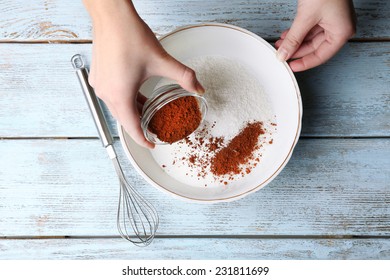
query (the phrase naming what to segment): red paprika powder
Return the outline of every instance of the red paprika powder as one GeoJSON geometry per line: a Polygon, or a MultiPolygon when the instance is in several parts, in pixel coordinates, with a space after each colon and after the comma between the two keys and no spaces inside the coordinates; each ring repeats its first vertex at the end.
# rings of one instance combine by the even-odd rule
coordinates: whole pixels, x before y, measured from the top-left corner
{"type": "MultiPolygon", "coordinates": [[[[258,147],[259,136],[265,133],[262,126],[262,122],[256,122],[252,123],[248,123],[244,129],[230,141],[227,145],[217,152],[211,160],[211,171],[214,175],[219,176],[229,174],[239,174],[243,171],[241,165],[246,164],[251,158],[253,153],[258,147]]],[[[247,166],[245,169],[245,173],[250,173],[250,170],[247,166]]]]}
{"type": "Polygon", "coordinates": [[[153,133],[162,141],[171,144],[184,138],[196,130],[202,121],[202,116],[198,102],[193,96],[184,96],[170,102],[157,111],[150,121],[148,128],[153,133]]]}

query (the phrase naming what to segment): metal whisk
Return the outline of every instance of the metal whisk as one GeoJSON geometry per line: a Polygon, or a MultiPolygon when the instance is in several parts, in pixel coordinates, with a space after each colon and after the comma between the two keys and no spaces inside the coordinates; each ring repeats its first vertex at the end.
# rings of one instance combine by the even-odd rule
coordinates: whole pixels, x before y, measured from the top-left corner
{"type": "Polygon", "coordinates": [[[113,140],[98,100],[92,88],[88,82],[88,73],[81,55],[77,54],[70,59],[75,70],[92,115],[101,140],[103,145],[106,149],[110,158],[113,163],[120,182],[120,191],[117,215],[117,225],[120,235],[125,239],[139,246],[146,246],[150,244],[154,238],[159,222],[159,216],[153,205],[143,198],[126,179],[113,146],[113,140]]]}

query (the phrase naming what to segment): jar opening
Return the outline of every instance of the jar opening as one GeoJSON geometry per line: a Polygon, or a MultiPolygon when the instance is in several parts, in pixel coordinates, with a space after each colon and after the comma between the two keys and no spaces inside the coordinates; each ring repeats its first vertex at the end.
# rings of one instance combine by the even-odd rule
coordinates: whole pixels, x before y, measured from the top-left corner
{"type": "Polygon", "coordinates": [[[183,139],[198,129],[205,117],[207,110],[207,103],[204,97],[197,94],[188,92],[177,85],[169,85],[157,89],[144,105],[141,124],[145,137],[150,141],[156,144],[171,144],[183,139]]]}

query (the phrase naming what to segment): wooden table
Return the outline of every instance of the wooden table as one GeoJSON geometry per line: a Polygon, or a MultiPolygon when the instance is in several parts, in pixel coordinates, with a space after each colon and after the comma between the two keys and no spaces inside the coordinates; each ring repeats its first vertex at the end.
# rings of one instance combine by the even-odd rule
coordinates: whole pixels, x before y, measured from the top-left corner
{"type": "MultiPolygon", "coordinates": [[[[146,248],[138,248],[119,238],[116,227],[118,184],[114,169],[101,145],[70,61],[72,54],[80,53],[91,59],[91,22],[80,1],[49,0],[41,1],[2,0],[0,5],[0,259],[286,259],[390,259],[390,2],[386,0],[354,0],[359,21],[357,35],[326,65],[296,75],[302,92],[304,108],[303,128],[301,138],[291,160],[285,169],[270,185],[254,194],[232,203],[201,205],[179,201],[149,186],[132,168],[117,143],[127,173],[146,197],[157,206],[162,221],[153,245],[146,248]]],[[[144,19],[159,36],[181,25],[209,22],[230,23],[250,30],[272,42],[290,25],[295,13],[295,1],[281,0],[190,1],[180,0],[139,1],[134,2],[144,19]]],[[[115,122],[110,118],[111,129],[116,130],[115,122]]]]}

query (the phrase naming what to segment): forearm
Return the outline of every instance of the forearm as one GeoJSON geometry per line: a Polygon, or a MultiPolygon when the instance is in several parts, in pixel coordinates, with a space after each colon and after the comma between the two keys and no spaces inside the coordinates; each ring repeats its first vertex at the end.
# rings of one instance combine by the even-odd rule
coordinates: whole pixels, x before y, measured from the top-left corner
{"type": "Polygon", "coordinates": [[[131,18],[136,19],[139,17],[131,0],[83,0],[84,5],[90,15],[94,25],[98,23],[104,24],[107,20],[111,20],[117,18],[121,18],[125,17],[130,20],[131,18]]]}

